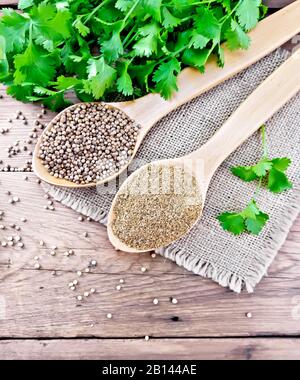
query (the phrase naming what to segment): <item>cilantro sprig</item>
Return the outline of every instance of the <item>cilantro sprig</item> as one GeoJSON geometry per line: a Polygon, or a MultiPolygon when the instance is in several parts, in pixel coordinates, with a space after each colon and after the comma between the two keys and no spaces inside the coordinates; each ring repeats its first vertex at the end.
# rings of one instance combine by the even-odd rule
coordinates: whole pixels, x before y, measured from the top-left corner
{"type": "Polygon", "coordinates": [[[268,215],[260,210],[257,204],[256,198],[262,185],[265,184],[267,189],[274,193],[280,193],[292,188],[292,184],[285,173],[292,161],[287,157],[270,159],[268,157],[265,126],[261,127],[263,151],[263,156],[261,160],[254,165],[250,166],[239,166],[231,168],[232,173],[244,181],[249,182],[257,180],[258,184],[254,195],[246,207],[246,208],[239,212],[225,212],[217,217],[223,229],[232,233],[235,235],[239,235],[244,232],[247,232],[255,235],[259,234],[269,219],[268,215]]]}
{"type": "Polygon", "coordinates": [[[177,89],[177,76],[184,67],[191,66],[203,72],[207,61],[211,55],[215,55],[220,66],[224,65],[223,42],[231,49],[247,49],[251,43],[247,32],[256,26],[257,22],[265,15],[266,9],[260,0],[90,0],[19,0],[20,13],[10,8],[3,9],[0,19],[0,81],[7,85],[9,94],[23,101],[32,101],[39,100],[52,109],[60,109],[67,105],[66,94],[71,90],[83,101],[112,99],[117,94],[130,98],[138,97],[149,92],[158,92],[168,100],[177,89]]]}

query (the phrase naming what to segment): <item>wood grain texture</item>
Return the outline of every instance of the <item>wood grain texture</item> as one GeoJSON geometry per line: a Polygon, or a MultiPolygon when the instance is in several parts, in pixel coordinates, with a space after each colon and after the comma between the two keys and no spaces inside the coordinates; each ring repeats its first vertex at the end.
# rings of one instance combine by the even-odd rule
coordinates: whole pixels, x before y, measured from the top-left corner
{"type": "MultiPolygon", "coordinates": [[[[21,225],[21,231],[17,232],[9,227],[4,231],[0,230],[0,240],[17,233],[23,237],[25,249],[0,247],[0,359],[62,359],[178,359],[299,359],[300,309],[300,218],[295,222],[283,247],[270,267],[269,274],[258,286],[255,293],[237,295],[208,280],[200,278],[160,257],[153,258],[148,254],[139,255],[116,252],[108,242],[105,228],[94,222],[78,221],[78,214],[59,204],[55,204],[56,212],[44,210],[47,200],[43,198],[43,190],[35,181],[34,174],[29,174],[29,181],[24,181],[22,173],[0,173],[0,209],[5,211],[5,218],[0,223],[7,225],[12,222],[21,225]],[[93,272],[78,278],[75,273],[77,269],[84,269],[91,259],[97,259],[98,265],[93,272]],[[80,304],[74,296],[93,286],[98,291],[80,304]],[[4,193],[8,189],[21,198],[20,202],[13,206],[8,204],[8,196],[4,193]],[[79,279],[78,291],[74,292],[68,289],[68,283],[75,278],[79,279]],[[75,249],[75,256],[65,257],[62,252],[71,248],[75,249]],[[35,256],[40,256],[41,270],[34,270],[35,256]],[[53,257],[49,254],[52,245],[58,245],[58,255],[53,257]],[[124,287],[120,292],[115,289],[122,277],[125,281],[124,287]],[[147,342],[142,339],[146,334],[156,338],[147,342]],[[170,304],[170,297],[177,297],[178,305],[170,304]],[[39,246],[40,238],[46,241],[46,247],[39,246]],[[159,305],[155,306],[152,302],[155,297],[159,299],[159,305]],[[82,237],[84,230],[89,232],[89,238],[82,237]],[[144,275],[140,270],[143,265],[148,269],[144,275]],[[108,312],[113,314],[112,320],[105,318],[108,312]],[[20,222],[22,216],[27,216],[28,222],[20,222]],[[244,317],[247,312],[252,312],[252,318],[244,317]],[[57,276],[52,275],[53,270],[57,270],[57,276]]],[[[7,125],[7,119],[21,109],[29,120],[29,125],[23,125],[21,121],[14,121],[10,133],[4,136],[0,134],[0,160],[20,168],[30,158],[26,152],[12,159],[7,159],[6,147],[16,141],[27,139],[40,108],[36,105],[24,104],[5,96],[0,102],[0,128],[7,125]]],[[[288,1],[269,0],[272,7],[281,6],[288,1]]],[[[0,5],[17,4],[10,0],[0,0],[0,5]]],[[[43,119],[46,123],[55,115],[48,112],[43,119]]],[[[287,48],[293,49],[296,44],[290,43],[287,48]]],[[[0,86],[0,93],[4,94],[4,88],[0,86]]]]}
{"type": "Polygon", "coordinates": [[[93,360],[132,360],[136,359],[138,352],[140,360],[172,360],[196,360],[205,359],[209,360],[213,359],[220,360],[280,360],[289,359],[300,360],[300,338],[247,338],[245,339],[150,339],[149,341],[128,339],[124,340],[119,339],[103,340],[98,339],[58,340],[43,340],[35,341],[29,340],[19,341],[9,340],[0,342],[0,359],[12,359],[10,358],[33,360],[42,359],[51,360],[58,359],[93,360]]]}
{"type": "MultiPolygon", "coordinates": [[[[20,224],[22,229],[19,233],[23,238],[26,249],[1,248],[1,264],[0,298],[3,307],[0,323],[0,337],[26,338],[43,337],[141,337],[147,335],[158,337],[208,337],[274,335],[300,335],[300,299],[300,219],[293,227],[286,243],[270,268],[269,277],[264,278],[253,294],[235,294],[206,279],[201,278],[160,257],[153,258],[148,254],[136,255],[114,251],[107,240],[105,228],[96,223],[78,221],[76,212],[57,204],[54,212],[44,210],[43,191],[30,173],[29,181],[23,181],[23,173],[0,173],[0,191],[1,207],[5,212],[4,224],[11,222],[20,224]],[[78,278],[75,272],[84,269],[92,258],[98,261],[98,266],[93,272],[78,278]],[[13,207],[7,203],[6,189],[12,190],[13,194],[19,196],[21,201],[13,207]],[[93,287],[97,289],[97,293],[80,302],[74,297],[93,287]],[[77,292],[68,289],[68,283],[76,278],[80,281],[77,292]],[[53,257],[48,253],[52,245],[58,245],[58,255],[53,257]],[[67,247],[75,250],[75,256],[66,257],[63,253],[67,247]],[[41,270],[34,270],[35,256],[40,256],[41,270]],[[121,277],[126,281],[121,291],[115,290],[121,277]],[[179,300],[177,306],[170,303],[170,296],[179,300]],[[45,239],[46,249],[39,246],[39,239],[45,239]],[[17,222],[23,215],[29,219],[26,223],[17,222]],[[83,231],[89,231],[89,238],[81,238],[83,231]],[[153,298],[159,298],[159,305],[153,305],[153,298]],[[246,312],[252,312],[253,318],[246,318],[246,312]],[[107,313],[113,313],[113,319],[106,319],[107,313]],[[141,273],[141,266],[148,268],[146,273],[141,273]],[[56,277],[51,274],[53,270],[57,270],[56,277]]],[[[0,239],[16,233],[9,227],[7,231],[0,231],[0,239]]]]}
{"type": "Polygon", "coordinates": [[[290,4],[296,0],[264,0],[264,3],[271,8],[282,8],[290,4]]]}

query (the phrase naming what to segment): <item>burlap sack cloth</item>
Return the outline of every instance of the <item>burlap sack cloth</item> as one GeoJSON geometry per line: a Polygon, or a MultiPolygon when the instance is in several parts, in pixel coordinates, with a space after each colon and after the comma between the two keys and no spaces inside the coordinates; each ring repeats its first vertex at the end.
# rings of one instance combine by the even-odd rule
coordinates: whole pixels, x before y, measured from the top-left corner
{"type": "MultiPolygon", "coordinates": [[[[179,265],[196,274],[213,279],[221,285],[239,293],[244,288],[251,293],[256,285],[266,273],[267,269],[286,238],[288,232],[300,209],[299,194],[300,133],[300,94],[276,114],[267,124],[269,151],[270,157],[281,157],[288,156],[293,160],[288,172],[289,178],[294,182],[294,190],[277,195],[262,189],[257,200],[262,210],[270,215],[270,221],[258,237],[245,233],[238,237],[222,230],[215,216],[225,211],[238,211],[245,207],[255,191],[256,183],[246,183],[232,175],[229,169],[233,166],[252,164],[258,161],[262,156],[261,138],[259,133],[255,134],[226,160],[219,169],[213,179],[209,190],[203,217],[188,235],[171,245],[158,250],[158,253],[174,261],[179,265]]],[[[282,50],[278,50],[250,68],[223,84],[174,111],[157,124],[148,135],[138,153],[135,163],[137,167],[144,163],[159,159],[182,156],[198,148],[209,139],[248,95],[287,58],[287,53],[282,50]]],[[[83,214],[105,224],[105,218],[114,194],[107,194],[107,188],[103,187],[97,189],[79,190],[69,190],[61,188],[46,186],[47,191],[57,200],[83,214]]]]}

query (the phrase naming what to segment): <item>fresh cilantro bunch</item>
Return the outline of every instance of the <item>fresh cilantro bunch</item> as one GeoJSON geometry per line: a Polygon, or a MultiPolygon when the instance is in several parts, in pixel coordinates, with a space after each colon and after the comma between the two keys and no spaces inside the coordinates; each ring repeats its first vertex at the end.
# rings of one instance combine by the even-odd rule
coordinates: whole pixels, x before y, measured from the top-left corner
{"type": "Polygon", "coordinates": [[[8,8],[3,10],[3,14],[0,18],[0,81],[7,85],[9,94],[23,101],[41,100],[47,106],[55,110],[67,106],[66,94],[72,89],[80,100],[85,101],[104,99],[111,99],[118,94],[130,98],[137,97],[150,92],[159,92],[166,100],[177,90],[176,77],[185,66],[192,66],[203,72],[208,58],[212,55],[216,55],[220,67],[224,64],[223,49],[221,45],[225,40],[230,49],[248,48],[251,42],[246,32],[255,27],[259,19],[265,15],[266,9],[259,0],[72,0],[19,0],[20,13],[8,8]]]}
{"type": "Polygon", "coordinates": [[[256,200],[257,195],[262,185],[266,185],[267,189],[274,193],[279,193],[292,188],[292,184],[285,173],[292,161],[287,157],[270,159],[268,157],[265,128],[264,125],[261,129],[262,133],[263,155],[262,159],[254,165],[250,166],[240,166],[231,168],[231,171],[234,175],[247,182],[258,180],[258,185],[254,196],[250,201],[246,208],[240,212],[225,212],[218,216],[222,228],[236,235],[247,232],[257,235],[259,234],[269,219],[268,215],[261,211],[257,205],[256,200]]]}

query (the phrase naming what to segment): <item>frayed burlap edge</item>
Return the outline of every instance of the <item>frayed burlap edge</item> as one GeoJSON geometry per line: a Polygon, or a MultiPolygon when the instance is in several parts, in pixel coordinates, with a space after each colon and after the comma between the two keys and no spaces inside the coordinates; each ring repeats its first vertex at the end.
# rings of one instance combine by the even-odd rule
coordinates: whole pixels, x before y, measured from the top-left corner
{"type": "MultiPolygon", "coordinates": [[[[266,245],[263,256],[258,254],[253,259],[253,265],[251,270],[246,278],[239,276],[235,273],[230,271],[216,268],[213,264],[195,257],[184,250],[171,246],[156,250],[156,253],[173,261],[178,265],[196,274],[213,280],[223,287],[227,287],[233,291],[239,293],[245,288],[250,294],[266,273],[270,265],[285,241],[291,227],[298,215],[300,210],[300,188],[293,189],[293,195],[286,209],[286,213],[275,228],[266,245]]],[[[104,225],[107,225],[107,213],[96,206],[91,204],[87,204],[86,201],[79,201],[73,197],[62,188],[58,189],[45,184],[44,190],[56,200],[78,212],[104,225]]]]}
{"type": "Polygon", "coordinates": [[[187,253],[183,250],[179,250],[174,247],[168,247],[157,250],[158,253],[165,257],[174,261],[179,265],[196,274],[211,279],[224,287],[228,287],[233,291],[239,293],[245,288],[247,292],[252,293],[256,285],[259,283],[263,276],[267,274],[267,270],[285,241],[289,231],[297,217],[300,210],[300,189],[296,189],[289,205],[286,209],[286,214],[281,220],[277,227],[270,236],[269,241],[264,249],[264,254],[260,256],[258,253],[253,260],[252,270],[249,269],[249,274],[246,278],[239,276],[233,272],[226,270],[215,268],[212,263],[202,260],[187,253]]]}

